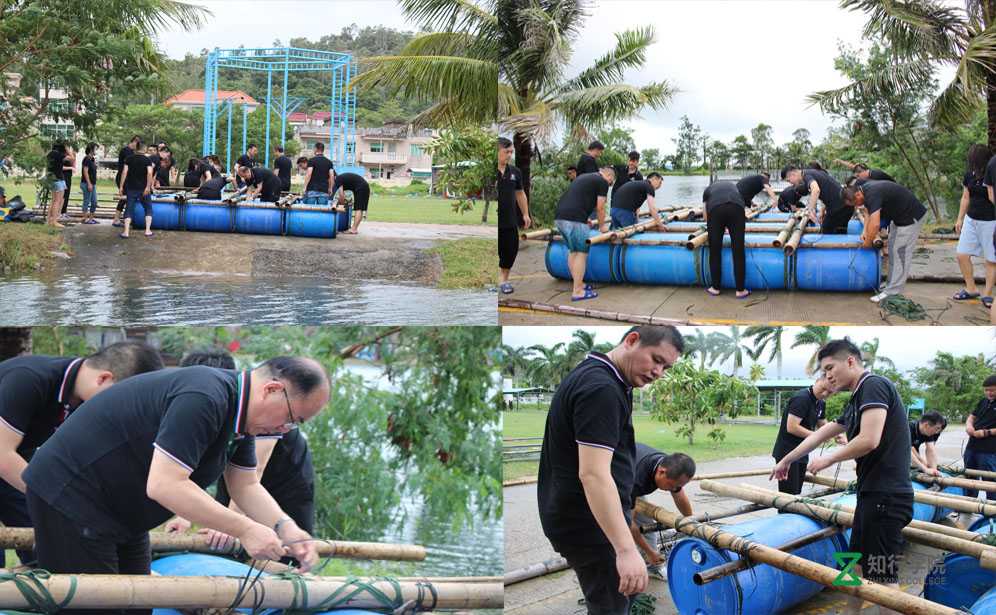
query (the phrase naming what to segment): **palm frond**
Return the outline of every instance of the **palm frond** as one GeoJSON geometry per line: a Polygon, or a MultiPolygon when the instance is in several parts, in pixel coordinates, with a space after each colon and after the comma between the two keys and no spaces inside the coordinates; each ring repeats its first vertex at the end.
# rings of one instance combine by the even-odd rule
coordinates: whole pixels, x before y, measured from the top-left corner
{"type": "Polygon", "coordinates": [[[494,23],[498,20],[493,13],[472,0],[398,0],[402,13],[410,20],[421,24],[431,30],[472,31],[476,30],[483,24],[494,23]]]}
{"type": "Polygon", "coordinates": [[[554,109],[544,101],[533,101],[533,103],[513,114],[503,117],[499,116],[499,122],[504,128],[537,140],[544,140],[550,137],[555,127],[554,122],[554,109]]]}
{"type": "Polygon", "coordinates": [[[818,105],[824,112],[839,113],[849,106],[855,99],[867,96],[880,96],[912,89],[916,84],[932,74],[932,67],[924,61],[918,59],[895,63],[889,70],[873,73],[867,78],[854,81],[847,85],[837,89],[816,92],[808,96],[807,100],[812,105],[818,105]]]}
{"type": "Polygon", "coordinates": [[[901,58],[922,57],[957,59],[969,39],[964,12],[960,9],[929,0],[841,0],[841,7],[848,10],[865,12],[870,16],[863,30],[865,38],[874,39],[883,38],[889,42],[893,51],[901,58]]]}
{"type": "Polygon", "coordinates": [[[982,92],[976,89],[966,89],[964,81],[957,76],[933,101],[928,113],[929,120],[931,125],[952,128],[956,128],[963,125],[969,121],[982,103],[982,92]]]}
{"type": "Polygon", "coordinates": [[[206,18],[212,14],[207,8],[187,2],[175,0],[112,0],[120,7],[116,11],[120,16],[122,24],[137,26],[145,35],[154,35],[163,30],[171,29],[177,25],[186,30],[195,30],[204,25],[206,18]]]}
{"type": "Polygon", "coordinates": [[[623,84],[609,85],[564,92],[557,98],[554,104],[558,112],[562,114],[569,125],[578,124],[586,126],[608,123],[632,117],[645,107],[657,110],[663,109],[669,104],[677,90],[664,81],[640,87],[623,84]]]}
{"type": "Polygon", "coordinates": [[[505,83],[499,82],[497,93],[497,107],[496,116],[499,120],[519,113],[521,109],[519,97],[512,87],[505,83]]]}
{"type": "Polygon", "coordinates": [[[639,68],[646,62],[647,48],[655,42],[655,34],[652,25],[642,28],[616,33],[616,45],[614,49],[595,61],[593,65],[583,71],[577,76],[564,84],[561,89],[566,91],[608,85],[622,81],[624,77],[624,71],[628,68],[639,68]]]}
{"type": "Polygon", "coordinates": [[[420,34],[411,39],[400,51],[398,55],[420,56],[425,55],[464,56],[469,54],[465,53],[468,48],[476,44],[476,37],[472,34],[464,32],[437,32],[433,33],[420,34]]]}
{"type": "Polygon", "coordinates": [[[572,53],[571,40],[560,28],[554,17],[538,5],[518,10],[516,16],[518,28],[521,32],[521,40],[518,47],[510,53],[509,63],[518,67],[516,81],[520,84],[528,84],[532,89],[545,90],[549,84],[559,82],[572,53]]]}

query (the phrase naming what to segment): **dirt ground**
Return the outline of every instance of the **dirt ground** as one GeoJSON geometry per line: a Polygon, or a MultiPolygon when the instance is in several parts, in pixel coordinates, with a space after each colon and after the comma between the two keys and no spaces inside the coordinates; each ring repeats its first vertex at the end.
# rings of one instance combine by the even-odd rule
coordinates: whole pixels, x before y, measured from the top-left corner
{"type": "MultiPolygon", "coordinates": [[[[647,322],[651,318],[682,324],[744,324],[903,325],[989,325],[989,312],[977,299],[959,303],[949,298],[963,286],[956,282],[909,282],[905,295],[923,306],[929,315],[925,320],[909,321],[899,316],[887,314],[869,299],[871,292],[856,293],[758,290],[747,300],[736,300],[731,291],[712,298],[700,287],[647,286],[628,284],[595,284],[600,297],[582,302],[570,302],[570,282],[554,278],[546,271],[544,260],[546,241],[523,241],[511,278],[516,292],[499,297],[499,325],[604,324],[606,319],[636,323],[647,322]],[[554,310],[567,309],[570,314],[554,310]]],[[[914,258],[913,276],[958,276],[954,241],[921,241],[914,258]]],[[[979,279],[983,274],[983,265],[977,263],[976,270],[979,279]]]]}
{"type": "MultiPolygon", "coordinates": [[[[532,564],[558,557],[543,534],[538,517],[535,483],[504,488],[504,499],[506,572],[532,564]]],[[[587,613],[580,601],[582,597],[574,572],[567,570],[508,586],[505,591],[505,613],[511,615],[562,615],[587,613]]],[[[931,563],[941,555],[940,551],[919,545],[908,545],[903,568],[900,573],[902,590],[917,596],[922,590],[922,584],[931,563]]],[[[772,468],[773,460],[767,456],[745,457],[698,464],[698,474],[772,468]]],[[[845,607],[845,595],[828,589],[794,608],[791,613],[821,614],[838,613],[845,607]]],[[[685,489],[692,502],[694,513],[730,509],[745,503],[739,500],[724,498],[702,490],[693,482],[685,489]]],[[[962,426],[952,424],[942,435],[938,443],[939,458],[946,463],[960,460],[962,443],[967,437],[962,426]]],[[[667,582],[652,577],[647,591],[656,597],[656,614],[677,614],[667,582]]],[[[724,479],[729,484],[745,483],[777,491],[777,484],[767,482],[767,476],[724,479]]],[[[718,521],[720,525],[776,515],[773,510],[765,510],[718,521]]],[[[669,495],[659,491],[648,498],[652,503],[673,510],[675,506],[669,495]]],[[[849,480],[854,479],[853,462],[841,463],[838,478],[849,480]]],[[[956,522],[963,527],[972,521],[971,515],[962,515],[956,522]]],[[[878,613],[877,606],[866,603],[863,613],[878,613]]],[[[824,475],[835,476],[836,467],[822,471],[824,475]]],[[[806,491],[814,487],[807,483],[806,491]]]]}

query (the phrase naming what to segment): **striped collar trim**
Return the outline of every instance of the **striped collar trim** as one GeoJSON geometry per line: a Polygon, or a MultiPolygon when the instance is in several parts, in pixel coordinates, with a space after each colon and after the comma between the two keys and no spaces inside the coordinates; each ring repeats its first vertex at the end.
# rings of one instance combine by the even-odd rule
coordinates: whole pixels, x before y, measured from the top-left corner
{"type": "Polygon", "coordinates": [[[59,390],[57,401],[61,404],[69,404],[68,399],[72,396],[75,385],[76,377],[84,359],[82,358],[76,358],[66,368],[59,390]]]}

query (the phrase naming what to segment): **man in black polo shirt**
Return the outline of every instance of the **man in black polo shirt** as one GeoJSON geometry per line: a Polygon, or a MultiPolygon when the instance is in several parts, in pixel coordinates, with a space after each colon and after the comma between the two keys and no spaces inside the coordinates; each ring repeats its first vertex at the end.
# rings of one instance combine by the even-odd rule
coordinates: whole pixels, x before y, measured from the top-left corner
{"type": "MultiPolygon", "coordinates": [[[[996,373],[986,378],[983,383],[984,395],[966,421],[966,431],[970,437],[964,452],[964,462],[965,468],[996,472],[996,373]]],[[[970,490],[966,489],[964,494],[973,497],[977,497],[977,490],[970,490]]],[[[986,494],[988,500],[996,500],[996,492],[990,492],[986,494]]]]}
{"type": "Polygon", "coordinates": [[[661,231],[666,230],[655,205],[655,192],[662,186],[663,177],[658,173],[652,172],[646,180],[641,179],[627,182],[620,188],[614,189],[610,211],[611,223],[611,228],[615,229],[633,225],[637,223],[637,212],[646,201],[651,216],[657,224],[661,231]]]}
{"type": "MultiPolygon", "coordinates": [[[[849,443],[809,462],[808,470],[814,474],[840,461],[855,459],[857,467],[857,498],[849,550],[861,554],[859,573],[869,580],[898,587],[898,556],[903,548],[902,530],[912,518],[913,492],[910,476],[911,447],[905,407],[893,383],[883,376],[872,374],[864,369],[860,351],[849,339],[829,341],[818,353],[819,365],[833,391],[851,391],[851,396],[840,418],[823,426],[809,436],[775,466],[770,478],[782,480],[787,478],[790,465],[819,446],[825,440],[846,432],[849,443]]],[[[852,595],[848,600],[847,613],[860,613],[861,599],[852,595]]],[[[882,612],[893,612],[882,607],[882,612]]]]}
{"type": "Polygon", "coordinates": [[[305,189],[303,203],[308,204],[328,205],[331,194],[331,186],[334,181],[334,170],[332,161],[324,156],[324,144],[320,142],[315,144],[315,155],[307,161],[306,165],[301,165],[301,160],[297,161],[305,172],[305,189]]]}
{"type": "Polygon", "coordinates": [[[782,190],[778,197],[777,206],[779,211],[791,213],[801,206],[801,196],[805,194],[802,187],[798,187],[790,185],[782,190]]]}
{"type": "MultiPolygon", "coordinates": [[[[125,168],[127,159],[133,155],[141,147],[141,140],[138,135],[134,135],[126,146],[120,149],[117,164],[117,169],[115,177],[115,186],[120,186],[121,180],[121,176],[125,168]]],[[[112,226],[124,226],[120,219],[126,205],[126,199],[119,196],[115,213],[112,222],[112,226]]]]}
{"type": "MultiPolygon", "coordinates": [[[[112,385],[136,374],[160,369],[164,367],[157,351],[145,344],[124,342],[108,346],[86,358],[37,356],[16,357],[0,363],[0,476],[0,520],[9,527],[31,527],[24,496],[25,486],[22,475],[35,450],[49,439],[55,431],[80,404],[112,385]]],[[[32,560],[31,550],[17,552],[24,563],[32,560]]]]}
{"type": "Polygon", "coordinates": [[[527,199],[523,186],[521,171],[510,163],[514,150],[512,141],[500,136],[497,141],[497,164],[496,187],[498,206],[498,249],[499,271],[499,290],[503,295],[515,292],[509,279],[511,269],[516,259],[519,247],[519,227],[528,228],[531,224],[527,199]]]}
{"type": "MultiPolygon", "coordinates": [[[[772,454],[777,463],[816,430],[826,424],[825,413],[825,401],[831,394],[830,386],[824,378],[818,378],[813,385],[798,391],[789,399],[782,413],[781,421],[772,454]]],[[[801,493],[809,455],[803,455],[790,465],[787,477],[777,483],[780,492],[797,495],[801,493]]]]}
{"type": "Polygon", "coordinates": [[[260,201],[273,203],[278,201],[280,197],[281,185],[280,179],[271,170],[261,167],[254,168],[241,166],[238,169],[239,175],[245,184],[251,187],[248,194],[248,198],[253,199],[258,197],[260,201]]]}
{"type": "MultiPolygon", "coordinates": [[[[637,498],[654,493],[659,489],[670,493],[675,505],[682,515],[689,516],[693,514],[691,503],[683,488],[695,474],[695,461],[690,457],[682,453],[667,454],[641,443],[636,443],[634,481],[630,506],[631,510],[635,508],[637,498]]],[[[630,530],[635,542],[644,553],[649,563],[656,566],[666,562],[663,557],[646,539],[640,530],[634,510],[630,517],[630,530]]]]}
{"type": "Polygon", "coordinates": [[[168,520],[174,513],[196,523],[237,537],[252,558],[278,560],[289,551],[307,571],[317,558],[312,538],[284,513],[257,480],[254,435],[284,433],[318,414],[329,400],[330,383],[321,365],[309,358],[277,357],[248,372],[196,366],[136,376],[94,397],[74,413],[35,456],[24,475],[29,513],[33,519],[39,567],[55,573],[149,574],[150,557],[148,531],[168,520]],[[203,490],[224,474],[230,493],[245,515],[223,507],[203,490]]]}
{"type": "MultiPolygon", "coordinates": [[[[627,165],[617,165],[614,167],[616,172],[616,180],[613,189],[613,196],[627,183],[633,181],[639,181],[644,179],[638,168],[640,157],[639,151],[634,151],[629,152],[627,165]]],[[[612,206],[615,206],[613,202],[612,206]]]]}
{"type": "Polygon", "coordinates": [[[870,180],[858,185],[849,186],[843,190],[843,201],[847,207],[865,208],[868,213],[862,235],[864,247],[871,248],[878,235],[882,219],[887,218],[891,221],[888,241],[889,261],[889,272],[887,282],[881,292],[870,298],[877,303],[889,296],[901,294],[910,272],[917,239],[926,217],[926,209],[907,187],[891,181],[870,180]]]}
{"type": "Polygon", "coordinates": [[[354,173],[335,174],[334,182],[331,191],[334,199],[338,193],[338,200],[340,205],[345,205],[345,191],[351,191],[353,195],[353,207],[354,213],[351,227],[343,233],[350,234],[358,234],[358,229],[365,213],[368,209],[370,197],[370,188],[368,183],[361,175],[354,173]]]}
{"type": "Polygon", "coordinates": [[[222,196],[223,191],[228,184],[234,182],[233,178],[223,175],[217,175],[202,183],[197,190],[197,194],[198,198],[206,200],[220,200],[222,196]]]}
{"type": "Polygon", "coordinates": [[[563,239],[568,250],[568,266],[573,279],[572,301],[578,301],[594,298],[599,294],[583,283],[589,246],[587,242],[590,228],[589,217],[594,211],[597,216],[597,227],[602,232],[607,232],[609,228],[605,213],[605,203],[609,188],[615,178],[615,171],[610,167],[604,167],[597,173],[582,174],[571,184],[559,200],[555,214],[555,224],[563,239]]]}
{"type": "Polygon", "coordinates": [[[736,184],[737,189],[743,199],[745,208],[750,208],[756,195],[763,191],[767,193],[770,199],[769,203],[775,203],[777,200],[777,196],[770,184],[770,174],[766,173],[748,175],[740,179],[736,184]]]}
{"type": "Polygon", "coordinates": [[[936,476],[942,476],[937,467],[938,463],[935,443],[946,426],[946,419],[939,413],[934,411],[924,413],[918,421],[910,421],[909,426],[911,442],[911,460],[914,466],[924,473],[936,476]],[[920,445],[926,446],[923,455],[920,454],[920,445]]]}
{"type": "Polygon", "coordinates": [[[155,170],[154,187],[158,188],[163,187],[167,187],[171,185],[171,177],[173,168],[175,164],[170,150],[165,147],[158,152],[158,159],[155,160],[155,170]]]}
{"type": "Polygon", "coordinates": [[[888,181],[896,182],[896,180],[886,172],[880,169],[870,168],[865,163],[853,163],[839,159],[834,161],[849,168],[854,175],[859,179],[863,181],[871,180],[888,181]]]}
{"type": "Polygon", "coordinates": [[[635,445],[632,421],[632,388],[645,386],[657,379],[679,358],[684,346],[681,334],[672,326],[636,326],[628,331],[619,345],[606,354],[593,352],[564,378],[553,397],[547,419],[541,453],[537,487],[539,514],[544,532],[555,549],[563,555],[576,573],[590,614],[620,615],[629,613],[630,596],[642,592],[648,581],[647,570],[629,530],[629,511],[634,483],[635,445]]]}
{"type": "Polygon", "coordinates": [[[274,169],[281,182],[281,191],[286,192],[290,192],[291,182],[291,176],[293,164],[292,160],[285,154],[283,146],[275,146],[275,152],[274,169]]]}
{"type": "MultiPolygon", "coordinates": [[[[128,239],[137,209],[136,204],[140,202],[143,206],[145,222],[145,236],[151,236],[152,208],[149,198],[152,191],[155,170],[152,162],[149,157],[141,153],[136,148],[136,153],[132,154],[126,161],[125,167],[120,180],[118,197],[126,197],[126,206],[123,232],[118,236],[128,239]]],[[[142,145],[139,141],[138,148],[142,145]]]]}
{"type": "Polygon", "coordinates": [[[847,225],[854,213],[854,208],[843,203],[841,196],[842,187],[837,180],[824,171],[810,168],[802,169],[791,165],[784,168],[781,172],[782,179],[797,187],[804,187],[809,195],[807,212],[811,220],[821,224],[821,234],[847,234],[847,225]],[[824,205],[822,212],[817,216],[817,201],[822,201],[824,205]]]}
{"type": "Polygon", "coordinates": [[[587,173],[595,173],[599,172],[599,165],[597,159],[601,156],[604,151],[605,147],[599,140],[594,140],[588,147],[585,153],[582,153],[576,166],[577,177],[587,173]]]}
{"type": "Polygon", "coordinates": [[[245,153],[238,158],[233,168],[233,174],[240,179],[238,179],[238,186],[241,187],[244,185],[241,179],[238,175],[238,168],[243,166],[253,168],[258,165],[256,157],[257,159],[258,148],[256,144],[253,143],[249,144],[245,153]]]}

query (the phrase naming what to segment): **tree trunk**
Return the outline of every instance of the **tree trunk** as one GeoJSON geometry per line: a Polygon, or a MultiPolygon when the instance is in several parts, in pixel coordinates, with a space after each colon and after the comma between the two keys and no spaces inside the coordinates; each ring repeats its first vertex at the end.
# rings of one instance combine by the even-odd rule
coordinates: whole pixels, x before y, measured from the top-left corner
{"type": "Polygon", "coordinates": [[[987,144],[991,151],[996,151],[996,75],[989,71],[986,78],[987,86],[986,100],[987,104],[987,144]]]}
{"type": "Polygon", "coordinates": [[[484,204],[481,222],[487,224],[487,219],[490,202],[489,200],[485,199],[484,204]]]}
{"type": "Polygon", "coordinates": [[[522,174],[522,179],[523,189],[528,199],[530,195],[531,183],[531,175],[530,171],[532,154],[532,140],[527,136],[517,132],[513,136],[513,144],[515,152],[515,166],[519,169],[522,174]]]}
{"type": "Polygon", "coordinates": [[[4,360],[31,352],[31,329],[26,327],[0,327],[0,361],[4,360]]]}

